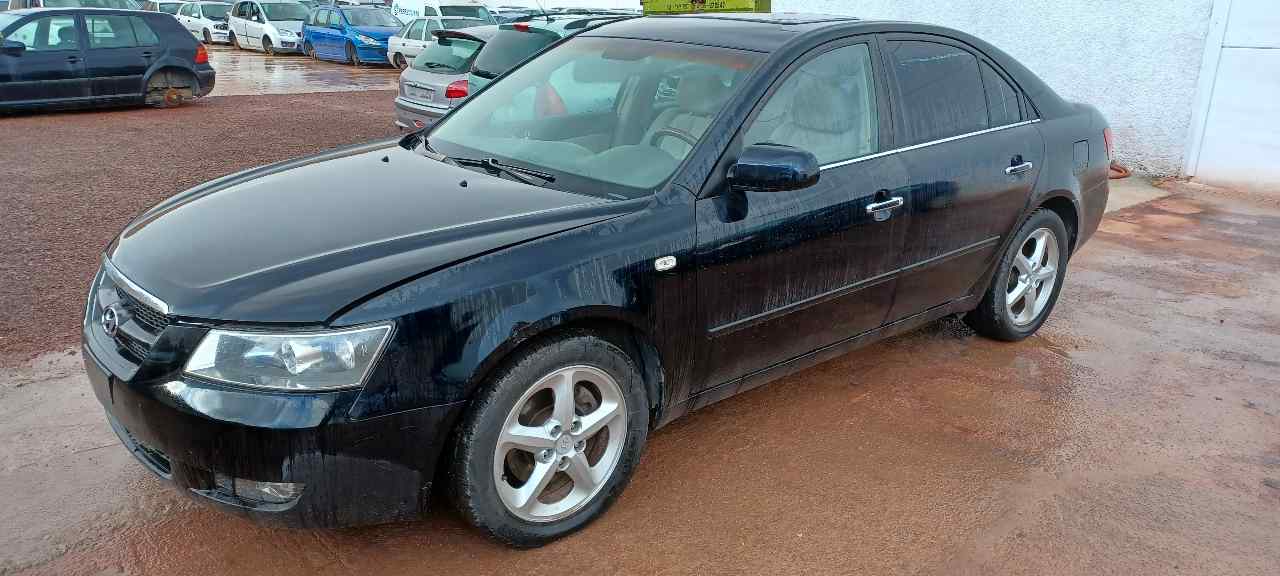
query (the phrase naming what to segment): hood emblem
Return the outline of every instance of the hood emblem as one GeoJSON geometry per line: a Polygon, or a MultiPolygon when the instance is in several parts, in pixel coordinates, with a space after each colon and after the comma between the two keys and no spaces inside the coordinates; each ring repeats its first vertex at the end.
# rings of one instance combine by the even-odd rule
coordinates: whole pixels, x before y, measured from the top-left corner
{"type": "Polygon", "coordinates": [[[102,328],[107,335],[114,338],[119,327],[120,321],[119,314],[114,304],[104,309],[100,322],[102,328]]]}

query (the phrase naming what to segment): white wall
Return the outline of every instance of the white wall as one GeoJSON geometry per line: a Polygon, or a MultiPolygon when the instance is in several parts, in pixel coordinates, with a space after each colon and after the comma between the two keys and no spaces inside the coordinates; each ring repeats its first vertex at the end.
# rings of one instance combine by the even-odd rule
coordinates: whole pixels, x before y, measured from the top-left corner
{"type": "Polygon", "coordinates": [[[1200,79],[1200,106],[1203,112],[1192,120],[1201,126],[1193,126],[1186,172],[1205,182],[1243,187],[1264,191],[1280,192],[1280,110],[1280,13],[1274,0],[1217,0],[1212,28],[1200,79]]]}
{"type": "Polygon", "coordinates": [[[773,11],[840,13],[866,18],[919,21],[952,27],[975,35],[1003,49],[1039,75],[1064,98],[1091,103],[1103,111],[1115,132],[1117,153],[1122,162],[1141,171],[1158,174],[1179,174],[1182,168],[1198,78],[1213,0],[773,0],[773,11]]]}

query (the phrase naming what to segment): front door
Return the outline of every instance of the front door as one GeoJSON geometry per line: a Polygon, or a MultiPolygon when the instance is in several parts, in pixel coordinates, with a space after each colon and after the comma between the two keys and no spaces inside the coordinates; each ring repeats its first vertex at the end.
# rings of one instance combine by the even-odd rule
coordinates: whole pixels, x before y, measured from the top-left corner
{"type": "Polygon", "coordinates": [[[75,15],[59,15],[31,19],[11,31],[4,40],[21,42],[26,46],[21,54],[0,54],[0,102],[7,104],[69,101],[89,97],[88,83],[85,74],[80,27],[75,15]]]}
{"type": "Polygon", "coordinates": [[[906,187],[894,194],[905,198],[909,224],[898,265],[902,270],[890,319],[901,319],[976,293],[998,254],[1005,233],[1017,228],[1015,219],[1022,213],[1043,161],[1044,147],[1037,125],[1024,119],[1022,100],[1016,88],[993,64],[962,45],[930,36],[927,40],[909,35],[886,36],[882,49],[895,111],[895,147],[906,149],[897,153],[911,178],[906,187]]]}
{"type": "Polygon", "coordinates": [[[249,12],[249,17],[246,21],[245,26],[245,38],[241,39],[241,43],[253,48],[262,48],[262,43],[261,39],[264,32],[264,24],[266,21],[266,15],[257,3],[250,3],[248,8],[249,12]]]}
{"type": "Polygon", "coordinates": [[[879,155],[886,132],[887,111],[876,73],[876,45],[866,38],[842,41],[813,51],[776,82],[764,105],[754,112],[735,148],[755,143],[783,144],[812,152],[824,167],[819,181],[814,187],[790,192],[745,192],[728,190],[714,181],[696,204],[698,327],[702,341],[697,380],[707,390],[883,325],[894,294],[893,268],[903,233],[901,208],[894,208],[887,191],[900,188],[907,180],[896,157],[879,155]],[[872,204],[889,207],[867,211],[872,204]]]}
{"type": "Polygon", "coordinates": [[[91,81],[91,89],[94,96],[109,98],[138,96],[144,92],[143,80],[154,59],[159,56],[158,38],[141,17],[115,14],[85,14],[84,19],[89,42],[86,54],[86,71],[91,81]]]}

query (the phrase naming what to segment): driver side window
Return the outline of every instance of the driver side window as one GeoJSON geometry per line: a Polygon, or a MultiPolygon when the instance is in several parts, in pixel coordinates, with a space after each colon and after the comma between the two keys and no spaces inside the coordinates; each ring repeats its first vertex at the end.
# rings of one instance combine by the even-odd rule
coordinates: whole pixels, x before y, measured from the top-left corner
{"type": "Polygon", "coordinates": [[[784,78],[747,131],[743,141],[744,145],[763,143],[787,145],[813,153],[823,165],[856,158],[873,153],[878,149],[878,118],[870,51],[868,44],[856,44],[835,49],[810,60],[784,78]]]}

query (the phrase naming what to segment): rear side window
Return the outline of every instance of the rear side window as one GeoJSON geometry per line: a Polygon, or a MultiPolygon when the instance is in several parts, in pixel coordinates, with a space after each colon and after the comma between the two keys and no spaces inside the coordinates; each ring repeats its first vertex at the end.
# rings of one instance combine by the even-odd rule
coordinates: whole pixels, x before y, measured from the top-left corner
{"type": "Polygon", "coordinates": [[[476,60],[474,68],[479,76],[491,78],[500,75],[557,40],[558,36],[548,32],[524,32],[512,29],[506,29],[499,32],[487,43],[476,60]]]}
{"type": "Polygon", "coordinates": [[[159,45],[159,39],[157,35],[144,18],[133,16],[130,19],[139,46],[152,46],[159,45]]]}
{"type": "Polygon", "coordinates": [[[1011,84],[1007,81],[989,65],[985,62],[981,65],[983,82],[985,87],[991,127],[996,127],[1016,123],[1022,120],[1019,104],[1018,94],[1011,84]]]}
{"type": "Polygon", "coordinates": [[[439,24],[434,20],[427,20],[425,27],[425,35],[421,37],[415,38],[422,40],[429,40],[432,35],[432,33],[440,28],[439,24]]]}
{"type": "Polygon", "coordinates": [[[89,33],[89,49],[105,49],[134,47],[138,45],[129,16],[117,15],[86,15],[84,19],[89,33]]]}
{"type": "Polygon", "coordinates": [[[988,127],[987,100],[984,92],[977,58],[967,51],[953,46],[929,42],[907,41],[892,41],[887,43],[890,62],[893,67],[895,112],[906,145],[921,143],[981,130],[988,127]]]}

